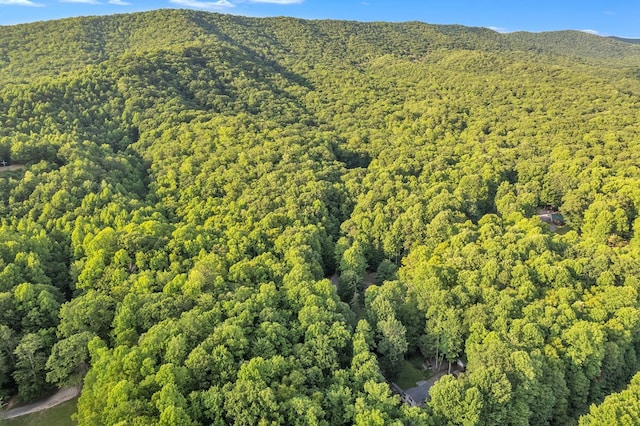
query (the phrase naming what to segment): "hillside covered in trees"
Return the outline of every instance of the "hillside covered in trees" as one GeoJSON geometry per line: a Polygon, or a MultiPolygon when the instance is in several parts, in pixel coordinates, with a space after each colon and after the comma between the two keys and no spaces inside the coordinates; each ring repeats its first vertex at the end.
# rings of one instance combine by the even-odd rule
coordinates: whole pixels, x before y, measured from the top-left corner
{"type": "Polygon", "coordinates": [[[408,23],[393,24],[240,17],[191,11],[165,10],[127,15],[71,19],[0,28],[0,160],[15,167],[0,166],[0,404],[15,395],[27,402],[59,387],[83,383],[77,415],[79,425],[141,424],[434,425],[590,425],[637,421],[640,344],[640,44],[577,32],[499,34],[488,29],[408,23]],[[410,356],[441,365],[463,361],[467,371],[437,380],[424,407],[408,407],[389,386],[410,356]],[[536,215],[541,206],[561,211],[567,226],[555,229],[536,215]],[[376,271],[374,285],[364,279],[376,271]],[[327,278],[339,275],[337,287],[327,278]]]}

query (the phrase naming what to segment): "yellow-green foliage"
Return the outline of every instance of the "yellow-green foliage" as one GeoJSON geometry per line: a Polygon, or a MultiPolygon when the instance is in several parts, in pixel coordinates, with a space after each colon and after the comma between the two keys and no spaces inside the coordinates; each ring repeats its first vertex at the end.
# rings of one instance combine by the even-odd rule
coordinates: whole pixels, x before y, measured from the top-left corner
{"type": "Polygon", "coordinates": [[[485,29],[450,26],[247,18],[198,12],[163,10],[139,14],[73,19],[0,28],[0,160],[25,166],[0,175],[0,397],[34,398],[53,387],[85,381],[77,412],[79,424],[420,424],[565,424],[574,422],[593,404],[625,386],[640,367],[639,245],[640,161],[638,106],[640,99],[640,45],[579,33],[501,34],[485,29]],[[439,367],[464,358],[468,370],[457,379],[446,378],[432,388],[434,398],[423,410],[403,408],[384,381],[400,373],[404,356],[423,356],[439,367]],[[536,216],[537,207],[557,207],[568,222],[558,234],[536,216]],[[327,278],[339,273],[338,290],[327,278]]]}

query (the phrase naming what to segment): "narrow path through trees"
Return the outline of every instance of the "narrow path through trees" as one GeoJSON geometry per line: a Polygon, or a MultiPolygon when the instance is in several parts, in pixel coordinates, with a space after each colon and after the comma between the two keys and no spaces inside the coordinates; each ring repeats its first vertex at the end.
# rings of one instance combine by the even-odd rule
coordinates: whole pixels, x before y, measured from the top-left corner
{"type": "Polygon", "coordinates": [[[51,396],[38,402],[24,406],[11,409],[0,413],[0,420],[10,419],[46,410],[70,400],[78,396],[80,392],[80,386],[61,389],[51,396]]]}

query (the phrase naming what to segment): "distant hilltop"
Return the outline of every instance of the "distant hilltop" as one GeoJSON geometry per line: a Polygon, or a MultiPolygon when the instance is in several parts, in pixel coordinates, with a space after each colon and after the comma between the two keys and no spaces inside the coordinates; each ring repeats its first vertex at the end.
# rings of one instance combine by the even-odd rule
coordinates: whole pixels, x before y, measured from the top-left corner
{"type": "Polygon", "coordinates": [[[135,52],[172,49],[205,42],[223,41],[250,48],[257,52],[278,50],[302,57],[309,57],[320,50],[325,56],[359,62],[386,54],[400,57],[419,58],[442,49],[461,49],[518,54],[531,54],[578,58],[589,61],[620,61],[625,64],[640,61],[640,48],[634,40],[601,37],[578,31],[566,31],[539,33],[518,32],[503,34],[489,29],[456,25],[435,25],[418,22],[395,23],[318,20],[313,21],[294,18],[253,18],[188,10],[164,10],[106,16],[73,18],[0,27],[0,81],[19,83],[38,76],[53,76],[135,52]]]}

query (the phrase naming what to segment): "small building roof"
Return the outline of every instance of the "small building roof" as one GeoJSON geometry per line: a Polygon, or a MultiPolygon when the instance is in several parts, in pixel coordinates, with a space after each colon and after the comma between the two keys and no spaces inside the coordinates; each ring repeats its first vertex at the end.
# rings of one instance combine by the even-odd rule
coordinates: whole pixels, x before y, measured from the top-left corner
{"type": "Polygon", "coordinates": [[[405,390],[405,393],[410,396],[418,405],[423,405],[423,404],[429,396],[429,391],[432,385],[432,383],[424,381],[426,382],[419,382],[418,386],[405,390]]]}

